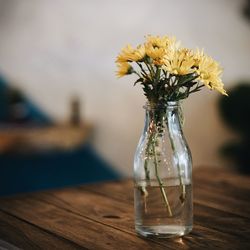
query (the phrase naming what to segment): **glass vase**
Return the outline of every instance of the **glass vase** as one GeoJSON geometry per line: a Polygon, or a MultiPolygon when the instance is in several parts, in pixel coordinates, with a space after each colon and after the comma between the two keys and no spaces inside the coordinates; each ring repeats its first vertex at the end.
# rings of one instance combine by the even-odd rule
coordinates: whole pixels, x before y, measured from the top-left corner
{"type": "Polygon", "coordinates": [[[190,151],[182,131],[182,114],[181,107],[179,102],[169,102],[164,106],[151,107],[149,104],[145,105],[146,114],[144,128],[136,150],[134,161],[134,195],[135,217],[135,228],[137,233],[143,236],[148,237],[167,238],[171,237],[182,236],[188,233],[192,230],[193,216],[192,189],[192,159],[190,151]]]}

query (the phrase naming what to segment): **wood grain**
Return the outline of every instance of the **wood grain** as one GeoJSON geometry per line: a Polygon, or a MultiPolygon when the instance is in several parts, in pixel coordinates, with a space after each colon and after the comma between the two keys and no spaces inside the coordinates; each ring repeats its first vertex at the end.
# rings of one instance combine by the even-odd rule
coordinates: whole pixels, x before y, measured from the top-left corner
{"type": "Polygon", "coordinates": [[[83,249],[83,248],[74,243],[63,238],[59,237],[29,223],[10,215],[6,213],[0,212],[0,237],[13,245],[23,249],[59,249],[83,249]]]}
{"type": "Polygon", "coordinates": [[[249,235],[250,231],[250,204],[249,200],[250,188],[250,178],[242,176],[232,172],[213,169],[199,168],[194,174],[194,227],[193,232],[183,238],[168,240],[164,239],[158,240],[139,238],[134,231],[133,202],[133,184],[131,180],[87,185],[83,186],[56,190],[46,191],[13,197],[0,199],[0,239],[24,249],[154,249],[250,249],[249,235]]]}

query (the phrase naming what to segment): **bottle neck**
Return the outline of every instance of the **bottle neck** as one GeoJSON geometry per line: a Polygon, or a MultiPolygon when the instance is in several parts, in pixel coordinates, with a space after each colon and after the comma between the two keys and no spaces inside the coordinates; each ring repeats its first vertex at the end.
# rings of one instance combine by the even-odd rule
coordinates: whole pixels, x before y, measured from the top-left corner
{"type": "Polygon", "coordinates": [[[181,107],[179,102],[169,102],[164,106],[155,106],[153,107],[148,104],[147,103],[144,107],[146,112],[145,117],[145,125],[148,127],[153,126],[157,127],[165,124],[171,122],[180,123],[180,115],[181,107]]]}
{"type": "Polygon", "coordinates": [[[146,110],[145,123],[143,134],[147,134],[153,138],[157,138],[161,137],[162,138],[166,136],[172,141],[172,142],[183,138],[182,123],[180,117],[182,117],[182,113],[180,104],[172,102],[165,106],[166,107],[161,107],[153,108],[145,107],[146,110]]]}

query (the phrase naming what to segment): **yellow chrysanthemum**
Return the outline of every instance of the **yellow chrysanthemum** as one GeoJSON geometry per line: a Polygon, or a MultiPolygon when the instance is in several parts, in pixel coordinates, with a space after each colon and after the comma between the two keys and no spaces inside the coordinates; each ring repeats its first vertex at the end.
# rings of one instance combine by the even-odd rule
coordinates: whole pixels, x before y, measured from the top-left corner
{"type": "Polygon", "coordinates": [[[148,35],[147,38],[146,44],[150,45],[154,47],[160,48],[164,48],[165,49],[168,45],[169,38],[166,36],[161,37],[159,36],[154,36],[148,35]]]}
{"type": "Polygon", "coordinates": [[[127,62],[121,62],[117,63],[117,65],[118,69],[116,73],[117,77],[119,77],[119,78],[132,73],[132,66],[127,62]]]}
{"type": "Polygon", "coordinates": [[[123,48],[121,52],[118,56],[116,62],[120,63],[125,62],[130,62],[135,61],[135,62],[143,60],[143,59],[145,56],[145,49],[144,45],[139,45],[135,50],[131,45],[128,45],[124,48],[123,48]]]}
{"type": "Polygon", "coordinates": [[[134,58],[135,60],[133,61],[140,61],[144,59],[146,54],[145,47],[144,45],[140,45],[135,49],[134,54],[134,58]]]}
{"type": "Polygon", "coordinates": [[[164,67],[163,68],[167,71],[172,74],[179,75],[184,75],[195,72],[193,67],[195,62],[194,63],[194,59],[192,51],[188,49],[183,48],[175,51],[171,54],[166,56],[165,59],[164,67]]]}
{"type": "Polygon", "coordinates": [[[204,53],[204,49],[200,50],[201,49],[196,49],[196,51],[194,53],[194,66],[197,67],[199,66],[200,62],[205,55],[204,53]]]}
{"type": "Polygon", "coordinates": [[[222,70],[218,63],[210,57],[204,54],[200,56],[198,65],[196,71],[198,75],[198,79],[203,83],[210,89],[215,89],[224,95],[227,95],[226,91],[224,89],[224,85],[221,80],[222,70]]]}
{"type": "Polygon", "coordinates": [[[145,38],[147,39],[146,42],[147,45],[150,45],[154,47],[168,49],[173,49],[179,47],[179,42],[176,42],[176,38],[175,37],[161,36],[163,37],[157,36],[153,36],[149,35],[145,38]]]}
{"type": "Polygon", "coordinates": [[[146,44],[148,45],[145,45],[145,49],[147,56],[151,58],[152,60],[153,58],[153,63],[157,65],[163,65],[164,63],[164,57],[166,53],[164,48],[154,47],[150,44],[146,44]]]}
{"type": "Polygon", "coordinates": [[[161,36],[163,37],[157,36],[153,36],[149,35],[148,37],[147,35],[147,40],[145,44],[146,53],[149,57],[153,59],[153,63],[157,65],[163,65],[164,63],[164,58],[165,56],[169,56],[173,54],[173,51],[177,49],[179,45],[179,43],[176,43],[176,39],[175,37],[161,36]]]}

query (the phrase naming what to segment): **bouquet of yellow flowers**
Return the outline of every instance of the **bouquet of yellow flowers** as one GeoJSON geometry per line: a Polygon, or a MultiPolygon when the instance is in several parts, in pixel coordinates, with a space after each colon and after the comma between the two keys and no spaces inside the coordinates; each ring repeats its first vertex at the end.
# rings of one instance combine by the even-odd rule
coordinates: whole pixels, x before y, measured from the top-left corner
{"type": "Polygon", "coordinates": [[[135,47],[134,49],[130,44],[123,48],[117,58],[116,62],[118,67],[117,76],[122,77],[126,75],[134,73],[139,77],[135,82],[135,84],[139,83],[143,86],[144,93],[148,100],[150,105],[152,106],[164,104],[168,101],[176,101],[187,98],[190,94],[198,91],[205,86],[212,90],[216,90],[225,95],[227,95],[224,89],[224,85],[221,80],[222,70],[218,63],[209,56],[205,54],[203,50],[198,49],[195,51],[180,46],[180,42],[176,41],[175,37],[162,36],[164,37],[150,35],[146,37],[146,42],[135,47]]]}

